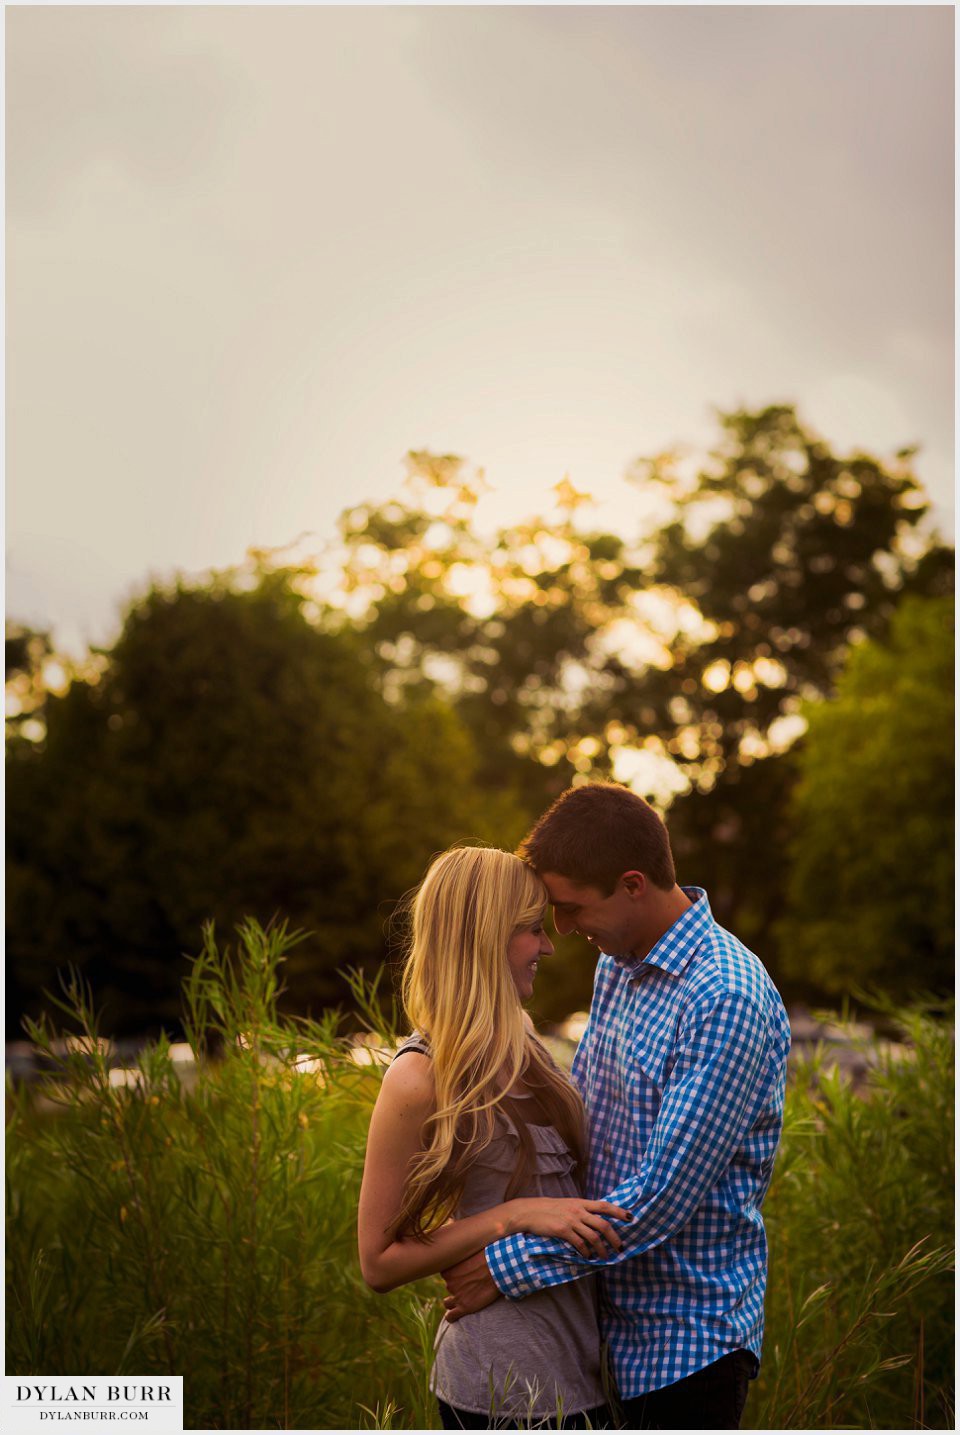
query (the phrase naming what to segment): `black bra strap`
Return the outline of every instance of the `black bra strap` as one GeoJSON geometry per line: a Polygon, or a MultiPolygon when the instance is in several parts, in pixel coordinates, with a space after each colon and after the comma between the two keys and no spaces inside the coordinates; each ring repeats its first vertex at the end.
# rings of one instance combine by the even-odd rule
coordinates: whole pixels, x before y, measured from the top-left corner
{"type": "Polygon", "coordinates": [[[415,1051],[429,1056],[429,1046],[423,1037],[415,1033],[404,1040],[394,1055],[393,1060],[395,1060],[408,1052],[415,1051]]]}

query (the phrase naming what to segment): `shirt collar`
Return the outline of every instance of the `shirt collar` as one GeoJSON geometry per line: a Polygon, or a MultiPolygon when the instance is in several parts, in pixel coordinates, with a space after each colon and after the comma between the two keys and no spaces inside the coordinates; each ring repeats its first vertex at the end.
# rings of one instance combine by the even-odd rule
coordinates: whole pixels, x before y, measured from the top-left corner
{"type": "Polygon", "coordinates": [[[641,975],[646,968],[655,967],[671,975],[680,975],[695,954],[713,921],[708,898],[704,889],[697,887],[681,887],[692,904],[669,928],[645,956],[637,957],[631,954],[621,955],[612,954],[615,962],[631,977],[641,975]]]}

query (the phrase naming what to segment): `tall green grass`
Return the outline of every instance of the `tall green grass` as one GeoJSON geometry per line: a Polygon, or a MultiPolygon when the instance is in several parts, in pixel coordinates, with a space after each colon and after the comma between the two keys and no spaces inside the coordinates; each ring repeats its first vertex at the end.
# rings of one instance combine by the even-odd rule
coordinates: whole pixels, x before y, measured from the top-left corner
{"type": "Polygon", "coordinates": [[[819,1051],[795,1069],[788,1093],[784,1134],[764,1212],[770,1252],[763,1369],[747,1406],[746,1423],[755,1428],[954,1428],[954,1304],[954,1037],[952,1024],[918,1008],[894,1016],[903,1044],[876,1048],[878,1060],[860,1093],[819,1051]]]}
{"type": "Polygon", "coordinates": [[[186,1027],[199,1064],[189,1085],[162,1040],[141,1054],[137,1084],[112,1086],[88,991],[72,980],[62,1003],[82,1041],[60,1061],[51,1024],[31,1028],[31,1038],[59,1072],[44,1083],[40,1103],[24,1092],[13,1095],[7,1158],[7,1373],[183,1374],[187,1427],[221,1429],[356,1427],[363,1424],[415,1425],[429,1402],[423,1375],[435,1317],[423,1286],[376,1298],[362,1283],[356,1258],[355,1221],[366,1128],[379,1077],[375,1068],[356,1065],[332,1015],[319,1022],[277,1021],[279,963],[294,939],[250,922],[242,930],[239,954],[218,953],[211,933],[185,987],[186,1027]],[[306,1053],[318,1067],[305,1070],[297,1055],[306,1053]]]}
{"type": "MultiPolygon", "coordinates": [[[[133,1082],[114,1086],[88,991],[68,981],[61,1004],[80,1040],[61,1058],[52,1022],[30,1028],[32,1040],[57,1070],[34,1091],[8,1089],[7,1220],[7,1370],[9,1374],[183,1374],[188,1429],[424,1428],[438,1424],[426,1381],[442,1287],[430,1280],[383,1297],[371,1294],[361,1281],[355,1247],[355,1216],[367,1122],[381,1074],[378,1064],[359,1065],[333,1014],[316,1023],[276,1016],[281,960],[296,938],[248,922],[235,953],[220,952],[210,932],[184,989],[186,1029],[198,1063],[187,1081],[164,1040],[144,1050],[133,1082]]],[[[952,1203],[952,1034],[944,1024],[917,1012],[907,1018],[911,1058],[880,1065],[864,1098],[814,1064],[792,1085],[782,1152],[765,1209],[772,1247],[764,1369],[748,1403],[746,1424],[779,1428],[945,1426],[952,1423],[952,1203]]],[[[379,1007],[359,982],[355,993],[373,1025],[382,1024],[379,1007]]]]}

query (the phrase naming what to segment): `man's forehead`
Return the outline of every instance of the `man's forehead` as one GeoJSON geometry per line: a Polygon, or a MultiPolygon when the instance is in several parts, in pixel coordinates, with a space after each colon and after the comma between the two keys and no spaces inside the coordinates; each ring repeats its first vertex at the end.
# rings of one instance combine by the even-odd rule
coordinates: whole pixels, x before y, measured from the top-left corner
{"type": "Polygon", "coordinates": [[[546,887],[551,902],[555,904],[565,904],[570,903],[581,904],[604,897],[599,889],[588,884],[581,884],[568,877],[553,872],[541,872],[540,876],[546,887]]]}

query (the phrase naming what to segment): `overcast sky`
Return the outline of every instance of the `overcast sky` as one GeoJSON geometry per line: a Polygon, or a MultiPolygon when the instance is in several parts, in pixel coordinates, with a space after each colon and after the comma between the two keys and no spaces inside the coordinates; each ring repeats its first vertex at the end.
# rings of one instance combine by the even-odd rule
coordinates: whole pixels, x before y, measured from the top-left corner
{"type": "Polygon", "coordinates": [[[594,520],[629,529],[633,494],[622,475],[636,456],[713,438],[712,407],[790,401],[837,448],[923,446],[919,465],[944,531],[953,534],[953,9],[945,7],[655,8],[7,8],[7,613],[49,627],[69,646],[113,637],[121,603],[154,575],[238,562],[249,545],[284,544],[305,531],[327,536],[343,506],[397,491],[408,448],[459,452],[487,471],[490,522],[543,511],[563,474],[600,499],[594,520]]]}

